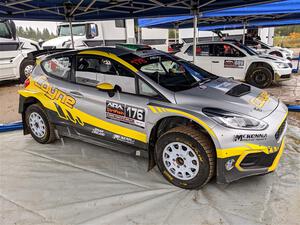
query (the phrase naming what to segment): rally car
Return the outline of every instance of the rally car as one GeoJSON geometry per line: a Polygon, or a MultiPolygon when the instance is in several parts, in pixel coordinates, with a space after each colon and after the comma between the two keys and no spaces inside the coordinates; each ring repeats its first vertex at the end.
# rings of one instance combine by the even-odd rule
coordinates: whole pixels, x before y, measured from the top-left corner
{"type": "Polygon", "coordinates": [[[120,151],[149,157],[149,170],[157,164],[164,177],[173,184],[179,187],[188,189],[201,188],[215,175],[219,183],[227,183],[247,176],[270,173],[276,169],[284,148],[284,138],[287,126],[287,107],[277,99],[270,96],[266,92],[252,86],[233,80],[219,77],[175,56],[152,49],[136,51],[130,51],[124,48],[114,48],[103,47],[90,49],[66,51],[40,57],[32,74],[25,82],[25,89],[19,91],[20,96],[19,111],[22,115],[24,134],[31,134],[36,141],[43,144],[52,142],[59,137],[67,136],[120,151]]]}
{"type": "Polygon", "coordinates": [[[254,39],[246,39],[245,41],[245,45],[261,54],[268,54],[273,55],[284,58],[285,59],[292,60],[293,56],[293,50],[286,48],[275,46],[271,46],[261,41],[254,39]]]}
{"type": "MultiPolygon", "coordinates": [[[[194,63],[198,66],[214,74],[225,77],[232,77],[238,80],[245,81],[250,84],[259,88],[265,88],[271,85],[272,81],[283,81],[291,78],[292,66],[289,60],[281,59],[281,58],[269,55],[259,55],[254,51],[236,41],[227,41],[225,42],[205,42],[197,44],[196,53],[196,59],[194,63]]],[[[176,54],[176,56],[183,58],[191,62],[193,58],[193,47],[190,43],[182,47],[181,51],[176,54]]]]}

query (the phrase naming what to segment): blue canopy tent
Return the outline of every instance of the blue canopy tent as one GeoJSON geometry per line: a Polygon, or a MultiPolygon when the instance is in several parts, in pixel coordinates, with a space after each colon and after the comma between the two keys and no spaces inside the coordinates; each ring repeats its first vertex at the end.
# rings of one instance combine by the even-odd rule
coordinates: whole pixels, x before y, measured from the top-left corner
{"type": "Polygon", "coordinates": [[[250,0],[246,1],[234,0],[191,0],[187,1],[161,0],[70,0],[0,0],[0,18],[3,19],[26,20],[53,21],[65,21],[65,17],[72,16],[73,20],[80,21],[103,20],[148,17],[155,17],[177,15],[186,15],[191,13],[191,11],[198,10],[202,12],[242,6],[268,2],[274,2],[274,0],[250,0]]]}
{"type": "Polygon", "coordinates": [[[72,32],[72,21],[86,21],[99,20],[120,19],[146,17],[156,17],[165,16],[194,14],[194,32],[196,35],[197,14],[198,16],[199,11],[204,12],[215,10],[225,9],[268,2],[273,2],[276,0],[249,0],[245,1],[235,0],[185,0],[181,1],[165,0],[71,0],[16,0],[0,0],[0,18],[3,19],[26,20],[53,21],[69,21],[71,30],[71,36],[72,48],[74,44],[72,32]]]}

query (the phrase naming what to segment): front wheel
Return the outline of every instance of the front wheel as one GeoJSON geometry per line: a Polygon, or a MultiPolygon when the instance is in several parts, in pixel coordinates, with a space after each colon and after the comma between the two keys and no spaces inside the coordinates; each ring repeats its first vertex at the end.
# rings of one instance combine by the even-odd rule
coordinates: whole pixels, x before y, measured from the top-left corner
{"type": "Polygon", "coordinates": [[[268,68],[264,67],[257,67],[252,70],[251,70],[247,76],[247,77],[246,81],[250,84],[256,87],[261,88],[265,88],[270,86],[272,82],[272,73],[268,68]]]}
{"type": "Polygon", "coordinates": [[[34,104],[29,106],[26,110],[25,114],[25,118],[26,124],[33,138],[38,142],[43,144],[52,142],[55,140],[55,136],[54,127],[48,120],[47,116],[42,107],[38,104],[34,104]]]}
{"type": "Polygon", "coordinates": [[[158,167],[165,178],[171,183],[176,186],[187,189],[195,189],[204,186],[213,176],[215,168],[215,155],[213,145],[209,138],[202,133],[192,128],[185,126],[181,126],[172,129],[161,136],[157,142],[156,147],[156,159],[158,167]]]}

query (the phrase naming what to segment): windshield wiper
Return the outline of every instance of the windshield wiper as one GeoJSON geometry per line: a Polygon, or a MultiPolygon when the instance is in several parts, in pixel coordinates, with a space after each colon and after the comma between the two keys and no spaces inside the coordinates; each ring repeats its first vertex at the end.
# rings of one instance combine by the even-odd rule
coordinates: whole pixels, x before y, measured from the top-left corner
{"type": "Polygon", "coordinates": [[[191,84],[192,87],[200,86],[211,81],[213,79],[211,78],[204,78],[206,79],[199,80],[191,84]]]}

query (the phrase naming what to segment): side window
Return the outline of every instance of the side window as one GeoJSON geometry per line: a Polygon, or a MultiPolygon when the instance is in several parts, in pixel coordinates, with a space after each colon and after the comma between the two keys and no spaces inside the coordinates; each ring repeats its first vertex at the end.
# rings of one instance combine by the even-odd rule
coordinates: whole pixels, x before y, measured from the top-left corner
{"type": "Polygon", "coordinates": [[[152,97],[157,97],[158,95],[158,93],[154,90],[146,83],[143,80],[139,79],[138,78],[139,93],[140,95],[152,97]]]}
{"type": "Polygon", "coordinates": [[[125,20],[123,19],[118,19],[120,20],[115,20],[115,26],[119,28],[125,28],[125,20]]]}
{"type": "MultiPolygon", "coordinates": [[[[196,56],[209,56],[210,54],[210,46],[207,44],[200,44],[202,45],[197,45],[196,50],[196,56]]],[[[190,56],[194,55],[193,54],[193,46],[191,46],[186,50],[186,54],[188,54],[190,56]]]]}
{"type": "Polygon", "coordinates": [[[68,79],[70,75],[71,67],[71,61],[70,57],[62,56],[64,57],[59,57],[53,58],[43,61],[42,66],[46,73],[52,76],[54,76],[63,79],[68,79]]]}
{"type": "Polygon", "coordinates": [[[214,56],[227,57],[243,57],[244,55],[244,54],[234,47],[228,44],[215,44],[214,47],[214,56]]]}
{"type": "Polygon", "coordinates": [[[77,58],[76,73],[75,78],[77,83],[96,87],[95,86],[100,83],[109,83],[118,88],[118,89],[123,92],[136,94],[135,74],[124,66],[113,60],[105,57],[93,55],[83,55],[78,57],[77,58]]]}

